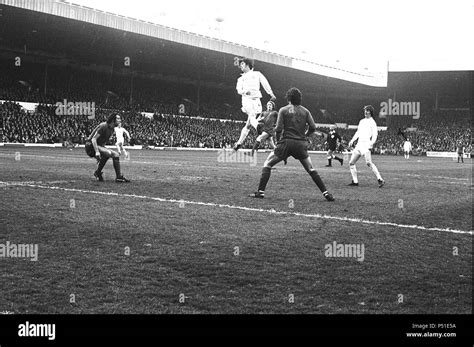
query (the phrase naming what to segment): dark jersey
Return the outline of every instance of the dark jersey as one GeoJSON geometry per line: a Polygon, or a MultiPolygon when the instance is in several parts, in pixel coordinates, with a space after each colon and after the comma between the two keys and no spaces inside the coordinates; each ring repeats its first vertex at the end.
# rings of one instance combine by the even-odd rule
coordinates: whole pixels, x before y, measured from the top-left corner
{"type": "MultiPolygon", "coordinates": [[[[100,123],[97,129],[96,133],[100,134],[97,140],[97,145],[100,146],[105,146],[106,143],[110,138],[114,132],[114,128],[110,128],[106,122],[100,123]]],[[[92,137],[96,134],[94,134],[90,137],[92,137]]]]}
{"type": "Polygon", "coordinates": [[[275,129],[276,133],[284,132],[281,137],[283,139],[290,139],[306,141],[306,136],[305,132],[307,123],[309,126],[308,135],[312,133],[316,130],[316,125],[309,110],[300,105],[290,105],[280,108],[278,115],[276,128],[275,129]]]}
{"type": "Polygon", "coordinates": [[[262,123],[262,131],[271,134],[275,131],[274,130],[276,123],[278,115],[279,114],[275,111],[266,111],[262,112],[263,119],[259,122],[262,123]]]}
{"type": "Polygon", "coordinates": [[[342,140],[341,136],[335,131],[330,131],[328,135],[327,140],[328,148],[331,150],[336,150],[337,146],[337,141],[341,142],[342,140]]]}

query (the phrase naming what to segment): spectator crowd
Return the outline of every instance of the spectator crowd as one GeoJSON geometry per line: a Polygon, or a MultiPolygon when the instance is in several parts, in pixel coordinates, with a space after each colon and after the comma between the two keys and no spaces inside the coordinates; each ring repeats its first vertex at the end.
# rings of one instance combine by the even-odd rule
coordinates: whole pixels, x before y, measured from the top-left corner
{"type": "MultiPolygon", "coordinates": [[[[66,141],[80,144],[84,142],[94,128],[99,122],[104,121],[111,112],[118,112],[123,120],[123,125],[130,133],[132,137],[130,144],[134,145],[174,147],[221,148],[231,148],[238,138],[244,123],[240,121],[199,118],[172,114],[156,113],[150,118],[138,112],[120,110],[96,109],[94,120],[85,115],[56,115],[55,107],[41,104],[37,107],[35,112],[27,112],[18,103],[10,102],[5,102],[0,105],[0,138],[1,142],[20,143],[62,143],[66,141]]],[[[404,128],[404,133],[411,141],[414,154],[422,154],[428,151],[455,151],[456,146],[461,142],[466,148],[466,152],[472,152],[471,129],[468,123],[451,118],[438,119],[426,115],[420,119],[415,132],[404,128]]],[[[403,139],[398,133],[398,129],[390,129],[386,131],[379,131],[379,136],[374,148],[374,152],[380,154],[402,154],[403,139]]],[[[310,139],[310,150],[326,150],[324,137],[314,134],[310,139]]],[[[356,131],[352,129],[338,129],[346,145],[350,140],[356,131]]],[[[244,148],[251,148],[257,134],[253,130],[244,144],[244,148]]],[[[110,144],[115,143],[115,138],[111,137],[110,144]]],[[[323,132],[328,130],[320,127],[323,132]]]]}
{"type": "MultiPolygon", "coordinates": [[[[49,66],[45,80],[42,65],[30,64],[17,71],[0,63],[0,142],[27,143],[83,143],[98,122],[104,121],[111,112],[118,112],[122,117],[124,127],[133,135],[130,144],[149,146],[162,146],[216,148],[230,148],[238,139],[247,116],[240,109],[240,98],[233,88],[214,89],[203,85],[197,97],[195,86],[169,81],[161,83],[143,78],[135,78],[132,85],[128,77],[119,75],[107,76],[100,72],[82,70],[66,66],[49,66]],[[85,115],[57,115],[55,104],[64,100],[71,102],[95,102],[95,119],[90,119],[85,115]],[[27,111],[20,105],[19,101],[39,104],[34,111],[27,111]]],[[[403,139],[398,133],[399,128],[406,128],[405,133],[410,139],[415,153],[424,153],[428,151],[453,151],[460,142],[468,152],[472,151],[470,120],[466,111],[425,112],[420,119],[397,117],[383,119],[376,117],[378,125],[388,125],[388,130],[380,132],[373,151],[383,154],[399,154],[402,150],[403,139]],[[417,131],[409,131],[412,126],[417,131]]],[[[315,122],[325,124],[337,122],[356,124],[362,116],[361,105],[352,100],[337,113],[315,107],[311,109],[315,122]]],[[[325,139],[314,134],[310,140],[312,150],[325,150],[325,139]]],[[[337,129],[347,144],[356,130],[337,129]]],[[[243,144],[244,148],[251,148],[257,134],[253,130],[243,144]]]]}

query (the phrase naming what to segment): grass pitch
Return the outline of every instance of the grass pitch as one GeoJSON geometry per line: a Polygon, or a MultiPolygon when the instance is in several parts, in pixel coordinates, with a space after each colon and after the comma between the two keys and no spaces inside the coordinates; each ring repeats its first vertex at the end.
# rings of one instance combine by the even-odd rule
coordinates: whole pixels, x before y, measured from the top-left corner
{"type": "Polygon", "coordinates": [[[274,313],[289,314],[417,314],[472,313],[472,160],[459,164],[450,159],[416,157],[372,156],[387,184],[380,189],[373,174],[361,158],[358,164],[360,187],[348,187],[351,178],[347,163],[326,168],[325,155],[312,155],[313,163],[337,201],[327,202],[298,162],[290,158],[288,165],[279,164],[273,172],[263,200],[246,197],[256,190],[266,153],[258,153],[257,164],[222,162],[216,152],[194,151],[131,151],[131,161],[121,160],[123,174],[133,181],[129,184],[115,184],[111,160],[104,168],[104,183],[94,181],[95,160],[86,157],[84,149],[0,148],[0,244],[38,244],[38,261],[22,258],[0,258],[2,269],[2,294],[0,298],[0,313],[206,314],[211,313],[244,314],[274,313]],[[364,257],[327,257],[326,248],[335,244],[364,246],[364,257]]]}

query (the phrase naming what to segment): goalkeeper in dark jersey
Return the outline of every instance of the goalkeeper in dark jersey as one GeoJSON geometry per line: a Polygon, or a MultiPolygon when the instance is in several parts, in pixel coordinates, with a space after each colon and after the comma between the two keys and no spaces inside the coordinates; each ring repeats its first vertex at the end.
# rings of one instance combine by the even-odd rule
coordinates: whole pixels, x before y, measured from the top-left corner
{"type": "Polygon", "coordinates": [[[264,164],[261,175],[258,191],[250,195],[250,197],[259,198],[264,198],[264,193],[271,174],[271,170],[273,166],[291,156],[300,161],[303,166],[320,190],[325,198],[329,201],[334,201],[333,196],[329,193],[324,184],[317,171],[313,168],[311,160],[308,154],[308,136],[315,132],[316,126],[310,111],[301,105],[302,93],[296,88],[292,88],[287,91],[286,97],[289,104],[279,110],[275,131],[278,142],[276,149],[269,155],[264,164]],[[305,131],[307,125],[310,127],[305,131]]]}
{"type": "Polygon", "coordinates": [[[326,142],[328,150],[327,157],[328,161],[328,165],[325,166],[327,167],[331,167],[332,165],[332,159],[335,159],[340,162],[341,166],[343,165],[343,159],[338,157],[334,155],[339,145],[342,141],[342,137],[337,133],[335,125],[331,125],[329,133],[328,133],[326,142]]]}

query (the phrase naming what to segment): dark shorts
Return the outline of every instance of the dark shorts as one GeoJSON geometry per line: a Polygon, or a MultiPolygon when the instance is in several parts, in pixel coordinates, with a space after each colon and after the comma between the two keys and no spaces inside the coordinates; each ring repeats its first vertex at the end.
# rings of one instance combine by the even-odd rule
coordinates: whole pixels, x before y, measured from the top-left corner
{"type": "Polygon", "coordinates": [[[94,156],[95,158],[95,151],[93,146],[91,142],[90,141],[86,141],[85,146],[85,150],[88,156],[93,158],[94,156]]]}
{"type": "Polygon", "coordinates": [[[262,133],[265,132],[269,134],[270,136],[274,136],[274,128],[270,127],[263,127],[262,129],[262,133]]]}
{"type": "Polygon", "coordinates": [[[308,141],[303,140],[282,139],[277,145],[273,153],[280,159],[285,160],[290,156],[291,156],[298,160],[303,160],[309,157],[308,152],[308,141]]]}

